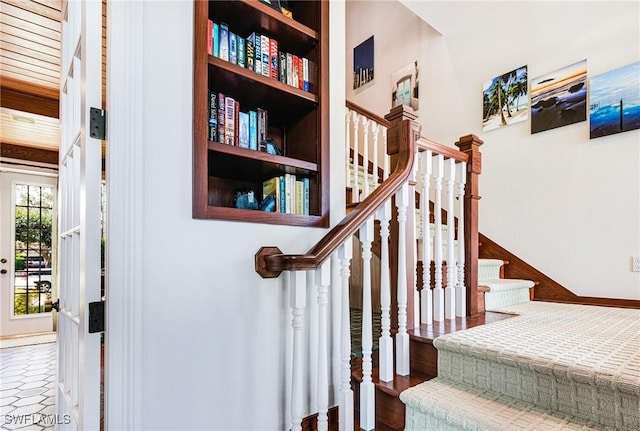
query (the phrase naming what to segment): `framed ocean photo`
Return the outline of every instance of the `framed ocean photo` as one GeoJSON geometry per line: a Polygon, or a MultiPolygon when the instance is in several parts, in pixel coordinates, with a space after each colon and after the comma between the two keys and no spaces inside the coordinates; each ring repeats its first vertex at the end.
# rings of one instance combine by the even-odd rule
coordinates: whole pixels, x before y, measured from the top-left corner
{"type": "Polygon", "coordinates": [[[640,129],[640,62],[636,62],[595,76],[590,78],[590,135],[591,139],[633,130],[640,129]]]}
{"type": "Polygon", "coordinates": [[[572,124],[586,121],[587,75],[587,59],[581,61],[538,77],[531,80],[531,130],[532,134],[572,124]]]}
{"type": "Polygon", "coordinates": [[[527,120],[529,110],[528,99],[529,97],[527,79],[527,65],[521,67],[493,78],[483,83],[483,132],[495,129],[519,122],[527,120]]]}

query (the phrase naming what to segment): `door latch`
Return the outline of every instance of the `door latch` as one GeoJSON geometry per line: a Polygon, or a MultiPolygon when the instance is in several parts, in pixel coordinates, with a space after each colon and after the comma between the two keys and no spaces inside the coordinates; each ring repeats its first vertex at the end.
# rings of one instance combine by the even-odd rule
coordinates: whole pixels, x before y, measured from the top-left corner
{"type": "Polygon", "coordinates": [[[89,303],[89,326],[88,331],[89,333],[104,332],[104,326],[105,328],[104,319],[104,301],[98,301],[89,303]]]}

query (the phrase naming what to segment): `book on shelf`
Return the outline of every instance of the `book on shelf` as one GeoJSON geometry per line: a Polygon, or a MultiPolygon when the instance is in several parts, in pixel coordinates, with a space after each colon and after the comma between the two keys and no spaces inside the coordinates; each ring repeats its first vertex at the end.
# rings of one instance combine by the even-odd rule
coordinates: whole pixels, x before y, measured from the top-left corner
{"type": "Polygon", "coordinates": [[[214,22],[212,25],[212,51],[213,51],[212,55],[215,57],[219,57],[219,48],[220,44],[219,37],[220,39],[219,30],[219,24],[214,22]]]}
{"type": "Polygon", "coordinates": [[[249,36],[248,40],[252,45],[254,49],[254,66],[253,71],[259,74],[262,74],[262,55],[261,51],[262,43],[261,35],[255,31],[249,36]]]}
{"type": "Polygon", "coordinates": [[[270,76],[270,65],[269,67],[270,61],[269,62],[270,54],[270,40],[268,36],[261,34],[261,44],[262,66],[262,76],[270,76]]]}
{"type": "Polygon", "coordinates": [[[224,100],[225,100],[225,126],[224,143],[234,146],[235,122],[235,100],[227,95],[224,100]]]}
{"type": "Polygon", "coordinates": [[[245,39],[238,35],[237,38],[237,62],[238,66],[245,68],[246,66],[246,60],[245,43],[245,39]]]}
{"type": "Polygon", "coordinates": [[[279,73],[278,77],[279,81],[286,84],[287,80],[286,79],[286,71],[287,57],[285,52],[279,51],[279,61],[278,65],[279,73]]]}
{"type": "Polygon", "coordinates": [[[267,199],[271,195],[275,200],[276,206],[275,211],[280,213],[280,204],[279,200],[280,194],[280,177],[274,177],[270,179],[263,182],[263,200],[267,199]]]}
{"type": "Polygon", "coordinates": [[[237,64],[237,36],[236,34],[229,30],[228,34],[229,44],[229,61],[233,64],[237,64]]]}
{"type": "Polygon", "coordinates": [[[219,28],[220,35],[219,54],[219,58],[225,61],[229,61],[229,31],[228,27],[226,23],[220,23],[219,28]]]}
{"type": "Polygon", "coordinates": [[[287,72],[286,80],[286,84],[292,86],[293,84],[293,57],[291,53],[286,53],[286,74],[287,72]]]}
{"type": "Polygon", "coordinates": [[[285,190],[286,192],[285,181],[285,177],[284,175],[279,177],[279,196],[277,200],[279,201],[279,212],[281,213],[285,213],[286,211],[286,195],[285,190]]]}
{"type": "Polygon", "coordinates": [[[272,38],[270,40],[270,74],[271,78],[278,80],[279,76],[278,63],[279,59],[278,50],[278,41],[272,38]]]}
{"type": "Polygon", "coordinates": [[[218,97],[217,93],[209,90],[208,92],[209,100],[209,133],[208,140],[213,141],[218,141],[218,126],[217,122],[218,112],[218,108],[217,103],[218,97]]]}
{"type": "Polygon", "coordinates": [[[240,112],[239,101],[235,100],[234,107],[234,132],[233,130],[234,136],[233,135],[234,144],[235,146],[239,146],[239,114],[240,112]]]}
{"type": "Polygon", "coordinates": [[[295,214],[303,215],[304,211],[304,184],[302,180],[295,180],[295,214]]]}
{"type": "Polygon", "coordinates": [[[249,148],[253,150],[257,150],[258,148],[257,141],[258,143],[257,134],[258,136],[257,127],[257,111],[249,111],[249,148]]]}
{"type": "Polygon", "coordinates": [[[250,35],[245,41],[246,63],[246,68],[255,71],[255,48],[254,41],[250,35]]]}
{"type": "Polygon", "coordinates": [[[257,138],[258,150],[261,151],[266,151],[266,144],[268,129],[268,113],[265,109],[257,108],[257,128],[258,134],[257,138]]]}
{"type": "Polygon", "coordinates": [[[249,114],[245,112],[239,112],[239,131],[238,136],[239,134],[238,146],[242,148],[250,148],[249,137],[249,114]]]}
{"type": "Polygon", "coordinates": [[[309,182],[309,178],[304,178],[302,179],[303,185],[303,215],[308,215],[310,214],[309,205],[309,193],[310,195],[309,188],[310,184],[309,182]]]}
{"type": "Polygon", "coordinates": [[[208,55],[213,55],[213,21],[209,19],[207,23],[207,51],[208,55]]]}
{"type": "Polygon", "coordinates": [[[303,77],[302,82],[303,84],[302,88],[303,90],[308,92],[309,90],[309,61],[306,57],[302,59],[303,69],[303,77]]]}
{"type": "Polygon", "coordinates": [[[217,142],[224,143],[225,141],[224,136],[225,138],[225,98],[224,93],[217,93],[218,97],[217,105],[218,109],[217,122],[218,127],[217,138],[217,142]]]}

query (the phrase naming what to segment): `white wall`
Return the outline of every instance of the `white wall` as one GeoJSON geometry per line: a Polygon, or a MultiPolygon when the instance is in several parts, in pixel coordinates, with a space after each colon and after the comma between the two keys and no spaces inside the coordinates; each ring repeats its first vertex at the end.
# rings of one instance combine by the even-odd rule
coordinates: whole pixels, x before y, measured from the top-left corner
{"type": "MultiPolygon", "coordinates": [[[[286,253],[304,253],[325,233],[323,229],[192,219],[192,90],[193,3],[188,1],[146,2],[138,34],[144,37],[143,125],[140,140],[124,145],[139,145],[144,156],[142,196],[131,196],[142,201],[143,223],[136,244],[122,244],[123,248],[135,247],[143,253],[140,284],[129,288],[140,289],[145,302],[135,323],[140,326],[141,345],[134,348],[140,353],[134,360],[142,371],[137,402],[140,406],[138,421],[141,429],[273,430],[284,428],[284,334],[291,318],[282,278],[266,280],[254,273],[254,255],[261,245],[276,245],[286,253]]],[[[344,185],[342,146],[344,131],[344,3],[337,2],[331,6],[332,29],[331,45],[337,55],[332,60],[332,79],[338,83],[331,93],[331,141],[336,151],[332,151],[331,190],[331,218],[333,224],[343,217],[344,185]]],[[[110,307],[117,310],[120,295],[114,295],[110,307]]],[[[113,244],[109,255],[117,257],[119,244],[113,244]]],[[[123,347],[113,339],[112,353],[123,347]]],[[[127,168],[111,164],[111,171],[127,168]]],[[[123,201],[122,196],[113,196],[113,202],[123,201]]],[[[113,96],[127,99],[126,93],[113,96]]],[[[124,347],[124,355],[133,354],[124,347]]],[[[115,292],[121,286],[110,286],[115,292]]]]}
{"type": "Polygon", "coordinates": [[[356,95],[347,85],[347,98],[380,114],[389,109],[390,73],[417,57],[420,65],[420,121],[423,125],[423,135],[450,146],[461,135],[473,133],[483,138],[483,173],[481,178],[480,231],[579,295],[640,299],[640,274],[631,272],[631,255],[640,255],[640,131],[633,131],[589,141],[588,121],[532,135],[529,121],[482,133],[482,83],[499,74],[527,64],[530,79],[587,58],[588,75],[598,74],[640,60],[640,4],[636,2],[404,2],[428,20],[432,15],[434,26],[445,35],[424,24],[417,24],[403,4],[385,1],[348,2],[347,72],[352,69],[352,48],[375,33],[376,85],[356,95]]]}

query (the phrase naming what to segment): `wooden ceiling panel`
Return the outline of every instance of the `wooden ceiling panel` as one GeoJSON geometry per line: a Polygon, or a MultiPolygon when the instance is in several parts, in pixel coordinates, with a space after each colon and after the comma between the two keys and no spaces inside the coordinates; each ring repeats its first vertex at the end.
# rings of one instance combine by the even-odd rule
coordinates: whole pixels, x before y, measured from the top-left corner
{"type": "Polygon", "coordinates": [[[48,5],[38,1],[27,2],[24,0],[3,0],[4,4],[28,10],[30,12],[59,23],[61,21],[60,2],[53,1],[48,5]]]}
{"type": "Polygon", "coordinates": [[[0,50],[5,51],[9,51],[25,55],[60,66],[59,51],[22,39],[20,39],[7,35],[7,37],[0,37],[0,50]],[[34,48],[39,48],[39,50],[34,48]]]}
{"type": "Polygon", "coordinates": [[[11,144],[33,146],[41,148],[50,148],[55,149],[59,147],[60,131],[59,120],[53,118],[27,113],[5,108],[0,108],[0,142],[7,144],[11,144]]]}
{"type": "Polygon", "coordinates": [[[60,43],[61,37],[60,31],[53,30],[32,22],[4,13],[5,6],[3,2],[1,11],[0,9],[0,14],[2,18],[3,25],[13,26],[50,39],[60,43]]]}
{"type": "Polygon", "coordinates": [[[29,10],[25,8],[31,9],[35,4],[30,4],[23,1],[7,0],[3,0],[3,2],[0,6],[0,10],[4,16],[5,14],[30,23],[41,26],[54,32],[60,33],[60,20],[52,19],[42,15],[33,10],[29,10]]]}

